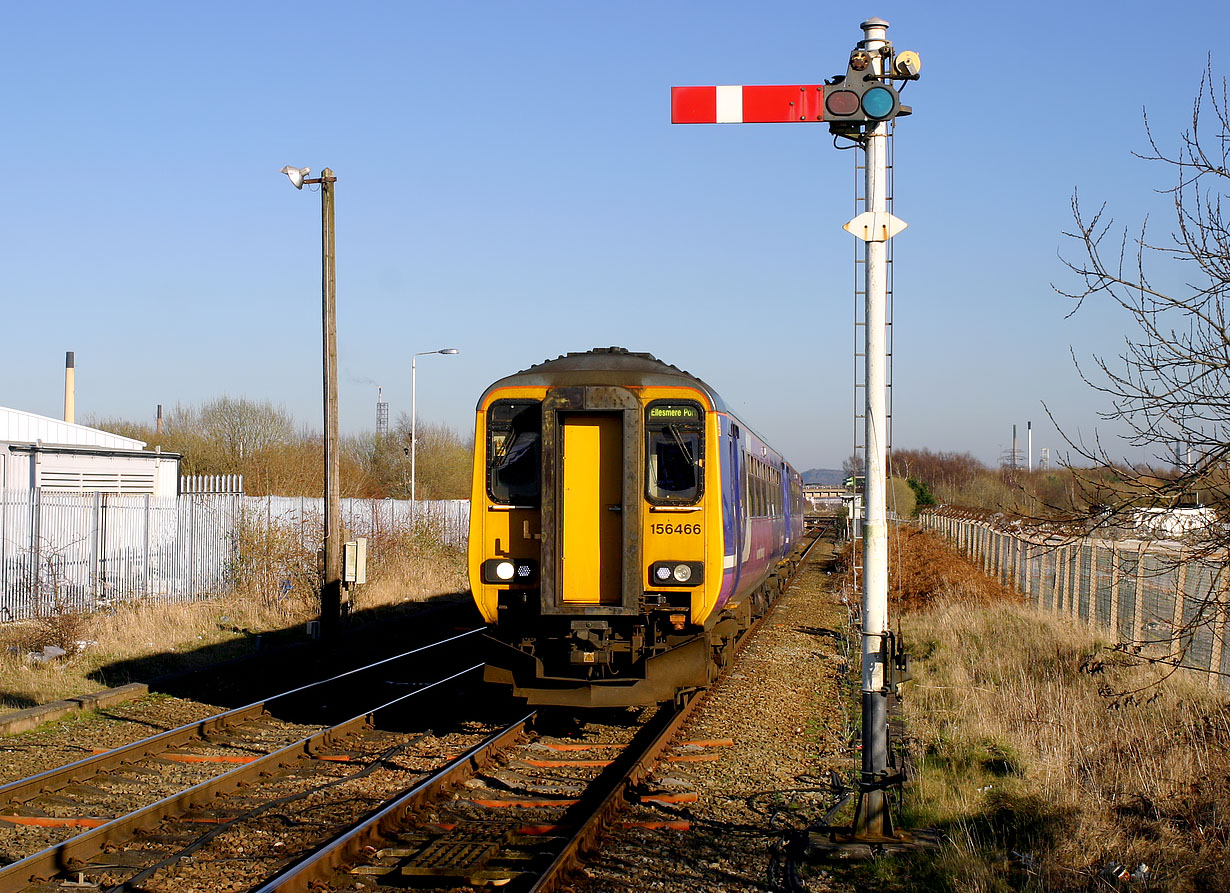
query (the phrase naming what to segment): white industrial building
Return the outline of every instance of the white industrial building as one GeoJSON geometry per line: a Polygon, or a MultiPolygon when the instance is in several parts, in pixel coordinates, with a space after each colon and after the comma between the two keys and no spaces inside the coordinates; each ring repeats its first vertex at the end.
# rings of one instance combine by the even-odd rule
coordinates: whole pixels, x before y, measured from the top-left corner
{"type": "Polygon", "coordinates": [[[0,406],[0,490],[34,490],[82,493],[148,494],[157,497],[178,495],[180,454],[145,450],[145,442],[100,430],[15,409],[0,406]]]}

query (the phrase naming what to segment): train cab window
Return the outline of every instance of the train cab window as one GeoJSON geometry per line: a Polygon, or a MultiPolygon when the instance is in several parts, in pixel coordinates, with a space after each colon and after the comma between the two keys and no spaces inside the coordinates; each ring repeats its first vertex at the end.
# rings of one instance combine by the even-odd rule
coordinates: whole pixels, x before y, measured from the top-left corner
{"type": "Polygon", "coordinates": [[[537,507],[540,500],[541,478],[541,404],[536,401],[498,400],[491,405],[487,413],[488,448],[488,490],[493,503],[537,507]]]}
{"type": "Polygon", "coordinates": [[[646,408],[647,463],[646,476],[648,500],[655,504],[685,504],[697,502],[703,490],[703,477],[699,471],[703,454],[704,413],[700,405],[691,402],[655,401],[646,408]]]}

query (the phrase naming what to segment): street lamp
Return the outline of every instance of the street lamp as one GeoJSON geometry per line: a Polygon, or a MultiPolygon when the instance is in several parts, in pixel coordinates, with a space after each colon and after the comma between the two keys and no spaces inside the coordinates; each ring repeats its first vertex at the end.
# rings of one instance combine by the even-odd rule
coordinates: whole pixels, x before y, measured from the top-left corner
{"type": "Polygon", "coordinates": [[[416,433],[416,365],[417,357],[436,354],[443,355],[457,355],[460,350],[453,348],[414,353],[412,357],[412,405],[411,460],[411,492],[412,518],[417,516],[417,505],[415,501],[415,480],[417,440],[416,433]]]}
{"type": "Polygon", "coordinates": [[[334,211],[334,184],[337,180],[330,168],[323,169],[320,177],[309,179],[310,169],[287,166],[281,170],[300,191],[305,184],[320,185],[322,220],[322,302],[324,421],[324,577],[320,598],[320,636],[326,640],[334,638],[340,630],[342,611],[340,504],[340,453],[338,447],[338,409],[334,211]]]}

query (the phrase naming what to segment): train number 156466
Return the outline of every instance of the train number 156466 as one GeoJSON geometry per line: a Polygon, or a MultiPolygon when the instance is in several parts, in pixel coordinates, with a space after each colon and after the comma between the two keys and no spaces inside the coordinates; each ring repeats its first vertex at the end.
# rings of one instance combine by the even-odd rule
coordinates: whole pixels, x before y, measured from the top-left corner
{"type": "Polygon", "coordinates": [[[690,535],[700,535],[702,526],[699,524],[683,524],[655,523],[650,525],[650,529],[652,533],[660,535],[666,534],[667,535],[677,534],[690,535]]]}

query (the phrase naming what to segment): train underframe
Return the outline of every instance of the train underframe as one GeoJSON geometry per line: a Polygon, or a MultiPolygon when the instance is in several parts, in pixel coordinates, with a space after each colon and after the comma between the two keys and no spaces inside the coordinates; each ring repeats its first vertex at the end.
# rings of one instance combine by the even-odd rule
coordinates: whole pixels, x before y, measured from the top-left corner
{"type": "Polygon", "coordinates": [[[704,627],[680,621],[679,607],[647,605],[638,615],[589,612],[583,615],[543,616],[537,611],[536,594],[532,591],[501,599],[500,623],[488,629],[485,680],[512,686],[513,694],[537,706],[610,707],[651,705],[675,699],[712,683],[731,658],[739,640],[780,594],[786,575],[786,562],[752,593],[716,613],[704,627]]]}

